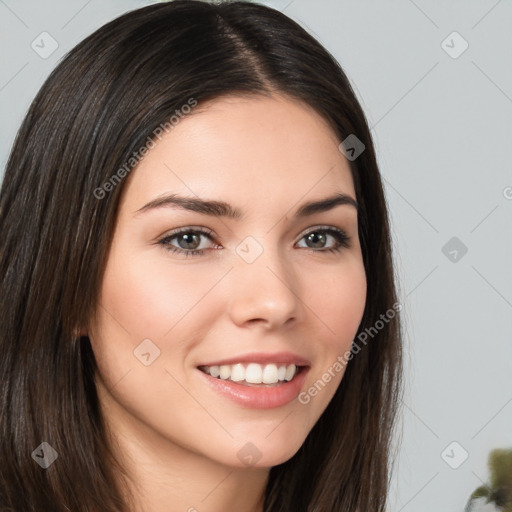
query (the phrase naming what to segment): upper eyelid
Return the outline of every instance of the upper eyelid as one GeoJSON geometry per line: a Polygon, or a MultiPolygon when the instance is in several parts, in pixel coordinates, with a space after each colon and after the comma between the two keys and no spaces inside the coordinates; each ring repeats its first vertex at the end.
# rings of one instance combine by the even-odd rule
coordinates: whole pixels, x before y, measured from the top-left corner
{"type": "Polygon", "coordinates": [[[188,226],[181,228],[177,228],[159,237],[159,240],[164,240],[168,238],[172,238],[181,234],[190,232],[199,233],[212,239],[216,236],[214,231],[207,228],[199,227],[193,227],[195,226],[189,227],[188,226]]]}

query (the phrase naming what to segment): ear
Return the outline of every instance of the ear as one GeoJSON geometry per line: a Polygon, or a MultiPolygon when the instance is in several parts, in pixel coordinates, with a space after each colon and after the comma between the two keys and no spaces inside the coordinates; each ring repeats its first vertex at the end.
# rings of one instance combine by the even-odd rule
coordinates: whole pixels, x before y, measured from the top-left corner
{"type": "Polygon", "coordinates": [[[73,331],[73,335],[76,339],[77,338],[84,336],[87,336],[87,330],[84,328],[76,327],[73,331]]]}

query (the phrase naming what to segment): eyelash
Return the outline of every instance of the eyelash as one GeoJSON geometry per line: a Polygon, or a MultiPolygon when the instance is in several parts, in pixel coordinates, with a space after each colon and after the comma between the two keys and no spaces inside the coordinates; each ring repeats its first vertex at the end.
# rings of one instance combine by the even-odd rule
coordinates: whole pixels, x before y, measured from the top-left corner
{"type": "MultiPolygon", "coordinates": [[[[157,242],[166,250],[175,253],[183,254],[187,257],[192,256],[201,256],[205,251],[205,249],[186,250],[178,248],[170,244],[169,241],[181,235],[192,233],[205,235],[209,240],[213,241],[213,232],[202,228],[187,228],[185,229],[180,229],[172,232],[157,242]]],[[[340,229],[332,227],[318,227],[304,234],[301,239],[312,233],[317,233],[328,234],[334,237],[338,246],[325,249],[316,250],[312,248],[304,248],[314,252],[321,252],[338,253],[344,248],[350,248],[350,238],[345,232],[340,229]]]]}

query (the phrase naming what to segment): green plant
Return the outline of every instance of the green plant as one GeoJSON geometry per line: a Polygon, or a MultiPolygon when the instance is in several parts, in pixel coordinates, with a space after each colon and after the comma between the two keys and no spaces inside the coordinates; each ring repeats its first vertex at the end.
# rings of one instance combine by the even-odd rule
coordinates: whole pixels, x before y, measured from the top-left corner
{"type": "Polygon", "coordinates": [[[479,487],[472,493],[465,508],[466,512],[469,512],[475,499],[485,497],[487,503],[492,503],[503,512],[512,512],[512,449],[496,449],[490,452],[488,459],[488,466],[490,474],[490,479],[489,483],[479,487]]]}

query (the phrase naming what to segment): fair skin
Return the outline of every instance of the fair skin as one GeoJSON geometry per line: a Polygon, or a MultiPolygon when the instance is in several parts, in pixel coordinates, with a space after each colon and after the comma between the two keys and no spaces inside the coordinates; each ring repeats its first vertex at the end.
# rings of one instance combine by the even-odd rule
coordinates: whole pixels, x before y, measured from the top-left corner
{"type": "Polygon", "coordinates": [[[136,497],[134,512],[217,512],[231,510],[262,512],[264,492],[270,468],[294,456],[334,395],[344,373],[340,372],[306,405],[295,399],[284,405],[265,409],[241,406],[207,386],[197,366],[202,363],[254,352],[294,352],[311,363],[301,390],[310,388],[351,344],[360,322],[366,299],[366,280],[358,235],[356,207],[347,203],[303,217],[293,218],[297,209],[305,203],[343,194],[356,200],[349,165],[332,130],[315,111],[296,101],[277,95],[269,97],[225,97],[197,107],[155,145],[125,182],[102,284],[97,315],[86,329],[100,369],[96,378],[99,399],[118,454],[135,484],[130,488],[136,497]],[[212,216],[168,205],[139,211],[145,204],[168,193],[229,203],[245,215],[242,219],[212,216]],[[198,233],[200,255],[187,256],[167,250],[169,246],[191,252],[183,235],[168,239],[170,232],[179,228],[211,230],[212,239],[198,233]],[[145,338],[160,350],[160,355],[146,367],[133,353],[145,338]],[[333,234],[319,232],[319,227],[332,227],[346,232],[350,245],[332,253],[325,250],[341,246],[333,234]],[[236,453],[249,442],[257,448],[260,458],[248,467],[236,453]],[[263,250],[251,264],[235,250],[246,237],[254,239],[249,251],[263,250]]]}

